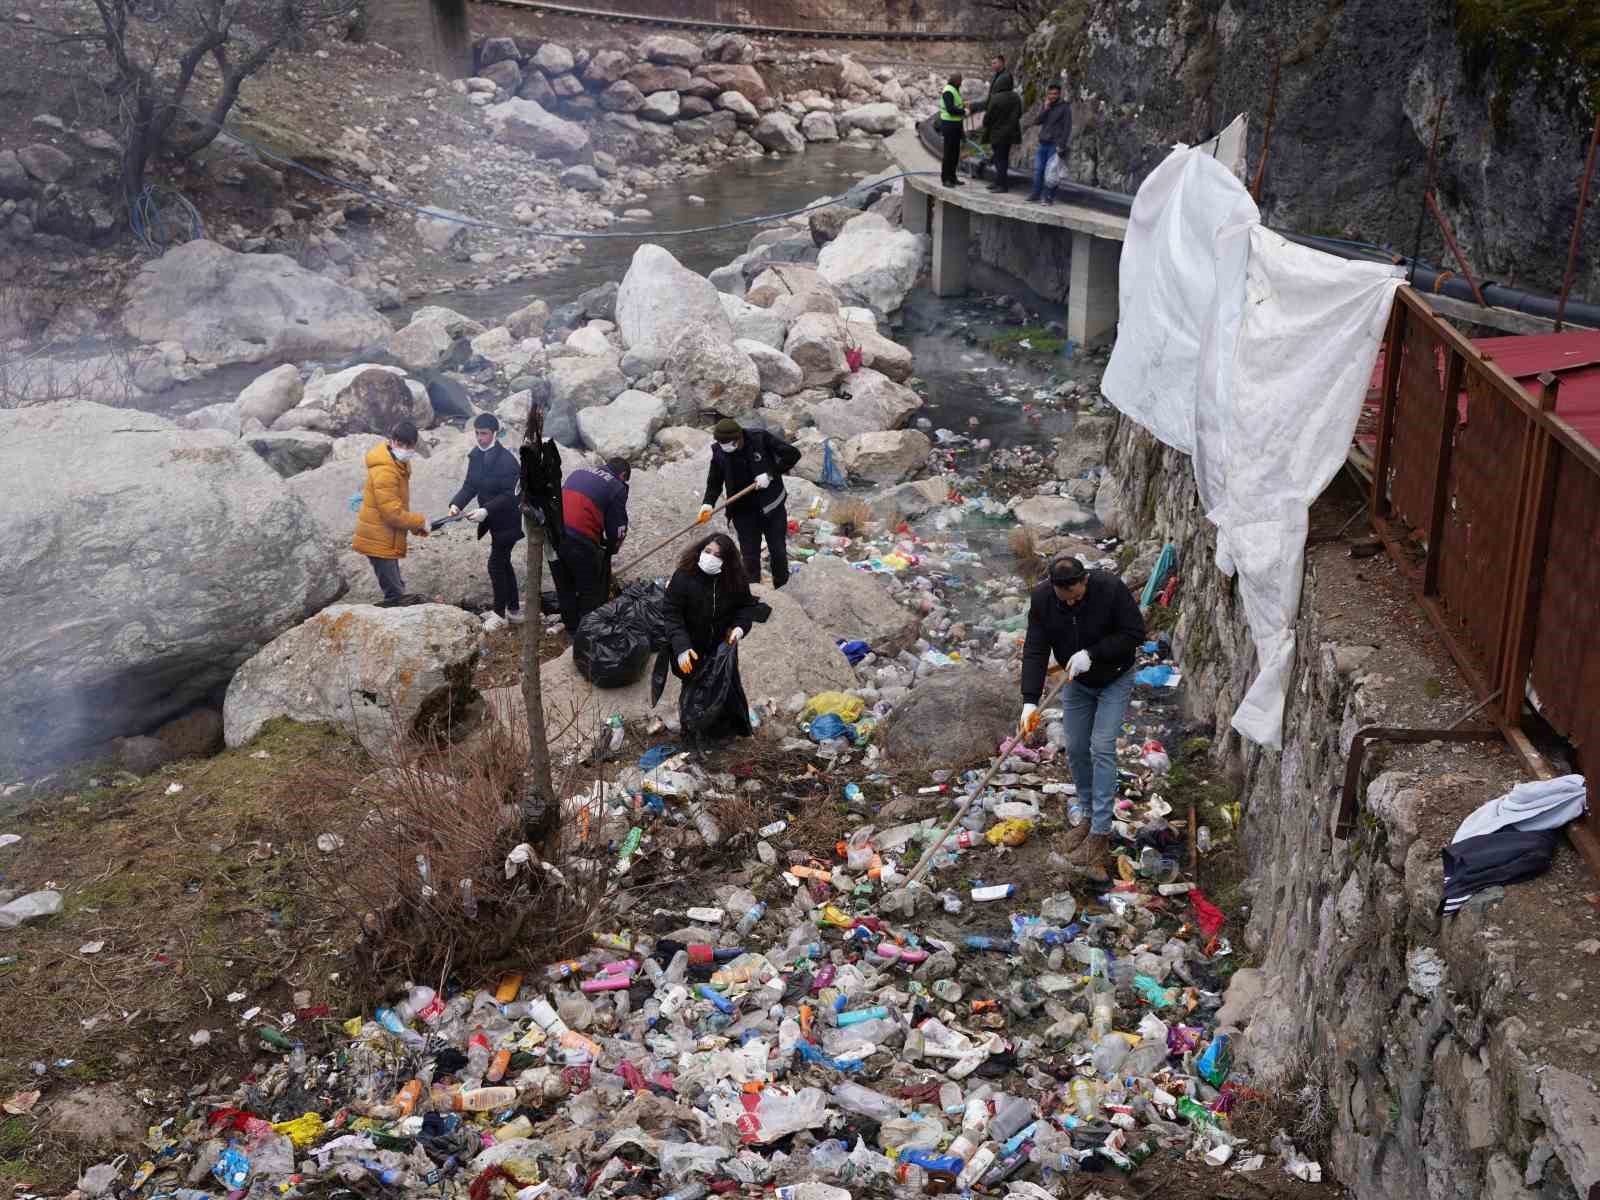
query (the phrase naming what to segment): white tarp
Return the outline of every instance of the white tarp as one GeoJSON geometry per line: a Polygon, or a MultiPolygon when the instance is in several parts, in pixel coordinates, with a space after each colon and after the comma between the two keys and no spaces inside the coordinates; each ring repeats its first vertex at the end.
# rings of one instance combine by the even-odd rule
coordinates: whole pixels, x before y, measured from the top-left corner
{"type": "Polygon", "coordinates": [[[1341,259],[1291,243],[1265,229],[1243,185],[1206,154],[1179,146],[1147,180],[1136,197],[1122,258],[1122,303],[1116,344],[1101,387],[1111,402],[1168,444],[1193,455],[1202,506],[1218,530],[1217,568],[1237,575],[1257,657],[1257,675],[1232,719],[1233,728],[1260,745],[1281,747],[1283,710],[1293,655],[1309,506],[1337,473],[1351,442],[1401,274],[1398,268],[1341,259]]]}

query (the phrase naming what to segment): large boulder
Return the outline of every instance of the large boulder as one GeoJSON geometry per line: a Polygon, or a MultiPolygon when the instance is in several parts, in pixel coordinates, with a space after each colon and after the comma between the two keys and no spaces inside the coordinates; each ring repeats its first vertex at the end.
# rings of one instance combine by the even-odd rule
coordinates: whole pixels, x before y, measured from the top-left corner
{"type": "Polygon", "coordinates": [[[388,347],[390,355],[407,370],[431,370],[439,368],[451,355],[455,341],[445,321],[415,318],[407,325],[390,336],[388,347]]]}
{"type": "Polygon", "coordinates": [[[496,140],[527,148],[539,157],[556,159],[564,163],[587,162],[592,158],[589,135],[582,126],[548,112],[537,101],[514,97],[499,104],[488,106],[483,110],[496,140]]]}
{"type": "Polygon", "coordinates": [[[878,491],[865,499],[874,515],[892,527],[902,520],[914,520],[945,504],[949,498],[949,485],[942,477],[929,478],[905,482],[878,491]]]}
{"type": "Polygon", "coordinates": [[[831,204],[812,210],[808,215],[808,224],[814,244],[819,248],[824,246],[836,238],[846,223],[859,215],[859,211],[841,204],[831,204]]]}
{"type": "Polygon", "coordinates": [[[738,339],[733,343],[736,349],[746,354],[755,365],[759,376],[761,391],[775,393],[781,396],[790,396],[804,389],[805,384],[802,369],[789,356],[765,343],[746,339],[738,339]]]}
{"type": "Polygon", "coordinates": [[[665,124],[677,120],[681,110],[681,97],[677,91],[657,91],[647,95],[637,114],[640,119],[665,124]]]}
{"type": "Polygon", "coordinates": [[[650,446],[656,432],[666,424],[667,408],[655,395],[635,390],[626,390],[609,404],[585,408],[576,414],[579,432],[585,446],[604,459],[619,457],[632,461],[650,446]]]}
{"type": "Polygon", "coordinates": [[[341,371],[315,376],[305,385],[301,403],[274,421],[273,429],[308,429],[337,436],[362,433],[386,434],[400,420],[410,420],[421,429],[433,424],[434,414],[425,385],[406,379],[401,368],[374,364],[359,364],[341,371]]]}
{"type": "Polygon", "coordinates": [[[265,427],[271,425],[279,417],[298,404],[303,396],[303,386],[298,367],[291,364],[283,364],[257,377],[241,392],[237,400],[241,422],[255,420],[265,427]]]}
{"type": "Polygon", "coordinates": [[[484,40],[479,51],[479,69],[481,70],[497,63],[509,61],[516,63],[522,56],[513,37],[491,37],[484,40]]]}
{"type": "Polygon", "coordinates": [[[572,72],[577,62],[571,50],[557,43],[545,41],[531,58],[531,63],[550,77],[572,72]]]}
{"type": "Polygon", "coordinates": [[[870,134],[883,135],[891,134],[900,128],[903,119],[897,107],[890,102],[878,102],[846,110],[837,117],[838,130],[845,133],[858,129],[870,134]]]}
{"type": "Polygon", "coordinates": [[[724,91],[738,91],[758,109],[764,109],[772,103],[771,96],[765,80],[756,68],[746,63],[704,63],[696,70],[699,76],[718,86],[724,91]]]}
{"type": "Polygon", "coordinates": [[[705,278],[681,265],[671,253],[658,245],[646,243],[636,250],[616,297],[616,318],[625,348],[639,356],[661,362],[675,339],[687,329],[699,329],[713,340],[731,344],[734,336],[732,324],[724,311],[717,289],[705,278]]]}
{"type": "Polygon", "coordinates": [[[866,419],[877,421],[876,430],[901,429],[922,406],[921,397],[909,388],[897,383],[872,368],[863,366],[844,380],[843,391],[866,419]]]}
{"type": "Polygon", "coordinates": [[[845,358],[843,333],[840,318],[820,313],[804,313],[790,327],[783,347],[784,353],[802,368],[804,387],[830,387],[848,375],[849,368],[845,358]]]}
{"type": "Polygon", "coordinates": [[[842,302],[870,308],[881,317],[898,310],[919,275],[925,249],[925,239],[900,228],[891,227],[881,215],[865,212],[847,223],[837,237],[821,250],[817,270],[842,302]]]}
{"type": "Polygon", "coordinates": [[[861,351],[863,366],[876,371],[897,383],[904,383],[913,374],[913,356],[911,350],[879,333],[875,323],[863,320],[847,319],[845,328],[849,342],[861,351]]]}
{"type": "Polygon", "coordinates": [[[793,118],[786,113],[774,111],[763,116],[750,134],[758,144],[768,151],[783,154],[791,154],[803,152],[807,141],[797,128],[793,118]]]}
{"type": "Polygon", "coordinates": [[[582,74],[584,81],[592,87],[601,88],[622,79],[632,62],[631,58],[621,51],[608,49],[595,52],[583,69],[582,74]]]}
{"type": "Polygon", "coordinates": [[[302,431],[266,432],[248,435],[245,441],[276,473],[285,478],[322,466],[332,456],[332,438],[325,434],[302,431]]]}
{"type": "Polygon", "coordinates": [[[823,143],[839,141],[839,133],[833,114],[821,111],[811,111],[802,118],[799,128],[802,136],[807,143],[823,143]]]}
{"type": "Polygon", "coordinates": [[[386,342],[391,326],[359,292],[305,269],[283,254],[240,254],[205,239],[179,245],[145,264],[129,286],[130,298],[121,316],[124,329],[136,340],[147,343],[178,342],[190,359],[212,364],[270,363],[294,360],[345,357],[386,342]]]}
{"type": "Polygon", "coordinates": [[[782,350],[787,336],[789,322],[774,311],[749,304],[735,296],[723,292],[721,299],[724,310],[732,322],[735,338],[760,342],[774,349],[782,350]]]}
{"type": "Polygon", "coordinates": [[[719,32],[708,39],[705,49],[705,57],[710,60],[723,63],[748,63],[753,61],[755,56],[755,47],[748,37],[731,32],[719,32]]]}
{"type": "Polygon", "coordinates": [[[856,568],[835,555],[818,554],[797,570],[783,591],[795,599],[824,633],[836,640],[864,640],[879,654],[894,655],[907,648],[917,639],[921,618],[892,599],[879,576],[856,568]]]}
{"type": "Polygon", "coordinates": [[[877,732],[876,740],[889,760],[898,764],[929,769],[960,769],[977,764],[996,753],[1001,742],[1014,731],[1021,705],[1018,681],[1005,674],[963,665],[922,674],[908,697],[896,706],[877,732]]]}
{"type": "Polygon", "coordinates": [[[651,63],[689,68],[697,66],[702,60],[702,52],[696,44],[683,38],[668,34],[648,36],[639,43],[638,52],[645,59],[651,63]]]}
{"type": "Polygon", "coordinates": [[[843,465],[851,478],[877,484],[893,484],[909,478],[922,469],[932,444],[926,435],[916,430],[886,430],[860,434],[847,440],[842,451],[843,465]]]}
{"type": "Polygon", "coordinates": [[[509,94],[517,93],[524,82],[523,71],[515,61],[502,61],[482,68],[481,77],[490,80],[500,89],[509,94]]]}
{"type": "Polygon", "coordinates": [[[345,583],[311,513],[249,446],[219,431],[184,431],[158,416],[76,400],[0,412],[0,468],[10,487],[6,521],[0,523],[0,589],[8,614],[0,624],[0,764],[42,764],[113,737],[143,733],[204,700],[265,643],[341,595],[345,583]],[[68,445],[93,470],[62,470],[61,448],[68,445]]]}
{"type": "Polygon", "coordinates": [[[715,412],[724,416],[740,416],[756,408],[762,390],[759,370],[748,354],[736,347],[733,342],[702,328],[687,328],[669,346],[665,369],[668,380],[680,402],[679,415],[687,415],[683,406],[692,404],[700,413],[715,412]]]}
{"type": "Polygon", "coordinates": [[[731,112],[741,124],[755,124],[759,119],[760,115],[754,104],[740,92],[731,89],[720,93],[715,97],[715,104],[719,109],[731,112]]]}
{"type": "Polygon", "coordinates": [[[16,150],[18,160],[29,175],[43,183],[56,183],[68,177],[74,169],[73,159],[64,152],[46,143],[36,143],[16,150]]]}
{"type": "Polygon", "coordinates": [[[659,65],[646,63],[636,65],[626,72],[623,78],[647,95],[653,92],[662,91],[682,92],[690,86],[692,77],[689,71],[681,67],[659,65]]]}
{"type": "MultiPolygon", "coordinates": [[[[626,558],[680,530],[695,517],[703,496],[710,460],[708,447],[700,452],[654,469],[637,468],[630,479],[629,523],[629,549],[621,557],[626,558]]],[[[789,475],[784,479],[789,514],[799,517],[821,493],[811,482],[789,475]]],[[[640,568],[644,576],[671,575],[670,549],[640,568]]],[[[719,515],[705,532],[728,529],[723,517],[719,515]]]]}
{"type": "Polygon", "coordinates": [[[228,686],[224,703],[224,737],[229,748],[247,745],[272,718],[333,723],[353,734],[373,756],[389,760],[409,744],[446,731],[473,697],[472,676],[484,635],[479,619],[457,607],[434,604],[389,609],[343,603],[327,609],[275,639],[241,667],[228,686]]]}
{"type": "MultiPolygon", "coordinates": [[[[672,132],[679,141],[689,145],[702,145],[715,141],[727,141],[738,133],[736,118],[729,112],[715,112],[708,115],[695,116],[691,119],[678,121],[673,127],[672,132]]],[[[691,97],[684,99],[683,113],[688,114],[691,97]]]]}
{"type": "Polygon", "coordinates": [[[1083,505],[1066,496],[1032,496],[1016,503],[1011,512],[1024,528],[1043,534],[1053,534],[1063,531],[1081,528],[1094,522],[1094,513],[1083,505]]]}
{"type": "Polygon", "coordinates": [[[598,96],[600,107],[609,112],[626,113],[636,113],[645,106],[646,96],[632,83],[624,78],[613,82],[598,96]]]}
{"type": "MultiPolygon", "coordinates": [[[[828,633],[820,628],[786,591],[757,586],[757,597],[773,608],[769,621],[756,625],[739,646],[740,674],[752,704],[768,699],[781,700],[799,691],[809,695],[824,690],[842,690],[857,686],[853,670],[828,633]]],[[[588,746],[613,713],[632,723],[643,722],[653,715],[675,715],[680,685],[670,678],[659,705],[651,710],[649,675],[626,688],[596,689],[577,672],[570,651],[544,664],[541,673],[543,706],[548,730],[560,749],[588,746]]],[[[492,713],[514,728],[521,729],[525,721],[520,687],[492,689],[486,695],[492,713]]],[[[647,569],[652,573],[670,574],[671,559],[663,554],[647,569]]],[[[638,494],[637,481],[631,490],[638,494]]]]}
{"type": "Polygon", "coordinates": [[[575,414],[594,406],[607,404],[627,389],[627,381],[613,359],[601,356],[569,356],[553,360],[550,365],[549,376],[552,392],[552,406],[556,411],[567,410],[575,414]]]}
{"type": "Polygon", "coordinates": [[[180,428],[195,430],[210,429],[224,432],[233,437],[238,437],[241,432],[241,418],[236,400],[208,405],[177,417],[176,422],[180,428]]]}

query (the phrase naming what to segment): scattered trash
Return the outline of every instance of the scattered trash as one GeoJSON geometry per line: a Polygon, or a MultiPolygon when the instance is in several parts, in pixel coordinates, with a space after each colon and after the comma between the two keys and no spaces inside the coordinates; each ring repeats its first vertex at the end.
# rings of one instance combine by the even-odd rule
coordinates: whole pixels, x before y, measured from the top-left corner
{"type": "Polygon", "coordinates": [[[80,946],[78,952],[85,955],[94,955],[100,953],[104,948],[106,944],[104,940],[97,940],[85,943],[80,946]]]}
{"type": "Polygon", "coordinates": [[[14,928],[28,921],[58,914],[62,911],[63,899],[61,893],[53,890],[42,890],[24,895],[0,906],[0,929],[14,928]]]}

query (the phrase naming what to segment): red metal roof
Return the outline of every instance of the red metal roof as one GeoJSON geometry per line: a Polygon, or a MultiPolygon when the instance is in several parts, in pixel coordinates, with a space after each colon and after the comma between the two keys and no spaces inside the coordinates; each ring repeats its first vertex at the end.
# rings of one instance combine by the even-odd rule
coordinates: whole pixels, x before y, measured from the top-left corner
{"type": "MultiPolygon", "coordinates": [[[[1600,332],[1587,331],[1540,335],[1510,336],[1474,339],[1474,345],[1536,399],[1544,391],[1536,376],[1554,370],[1561,379],[1556,412],[1593,445],[1600,448],[1600,332]]],[[[1371,452],[1375,448],[1377,419],[1381,400],[1385,354],[1380,352],[1356,437],[1356,443],[1371,452]]],[[[1467,417],[1467,399],[1463,391],[1460,401],[1463,422],[1467,417]]]]}

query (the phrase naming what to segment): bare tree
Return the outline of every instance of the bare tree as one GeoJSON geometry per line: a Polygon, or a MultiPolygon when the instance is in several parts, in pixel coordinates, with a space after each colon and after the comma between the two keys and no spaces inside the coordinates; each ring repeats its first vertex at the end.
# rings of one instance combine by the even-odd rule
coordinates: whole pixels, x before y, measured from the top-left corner
{"type": "Polygon", "coordinates": [[[146,171],[153,156],[188,157],[214,142],[247,79],[262,69],[277,51],[320,26],[350,20],[362,7],[364,0],[92,0],[102,25],[93,38],[104,46],[117,75],[111,89],[120,100],[124,115],[123,183],[130,205],[144,191],[146,171]],[[197,88],[204,63],[215,66],[215,80],[208,78],[197,88]]]}
{"type": "Polygon", "coordinates": [[[543,409],[532,405],[521,449],[522,511],[526,543],[527,602],[522,645],[522,690],[528,738],[527,757],[524,771],[522,807],[526,824],[540,829],[543,857],[554,862],[561,853],[561,826],[558,796],[553,785],[543,701],[541,672],[543,564],[547,532],[560,512],[560,459],[553,442],[543,439],[543,409]]]}

